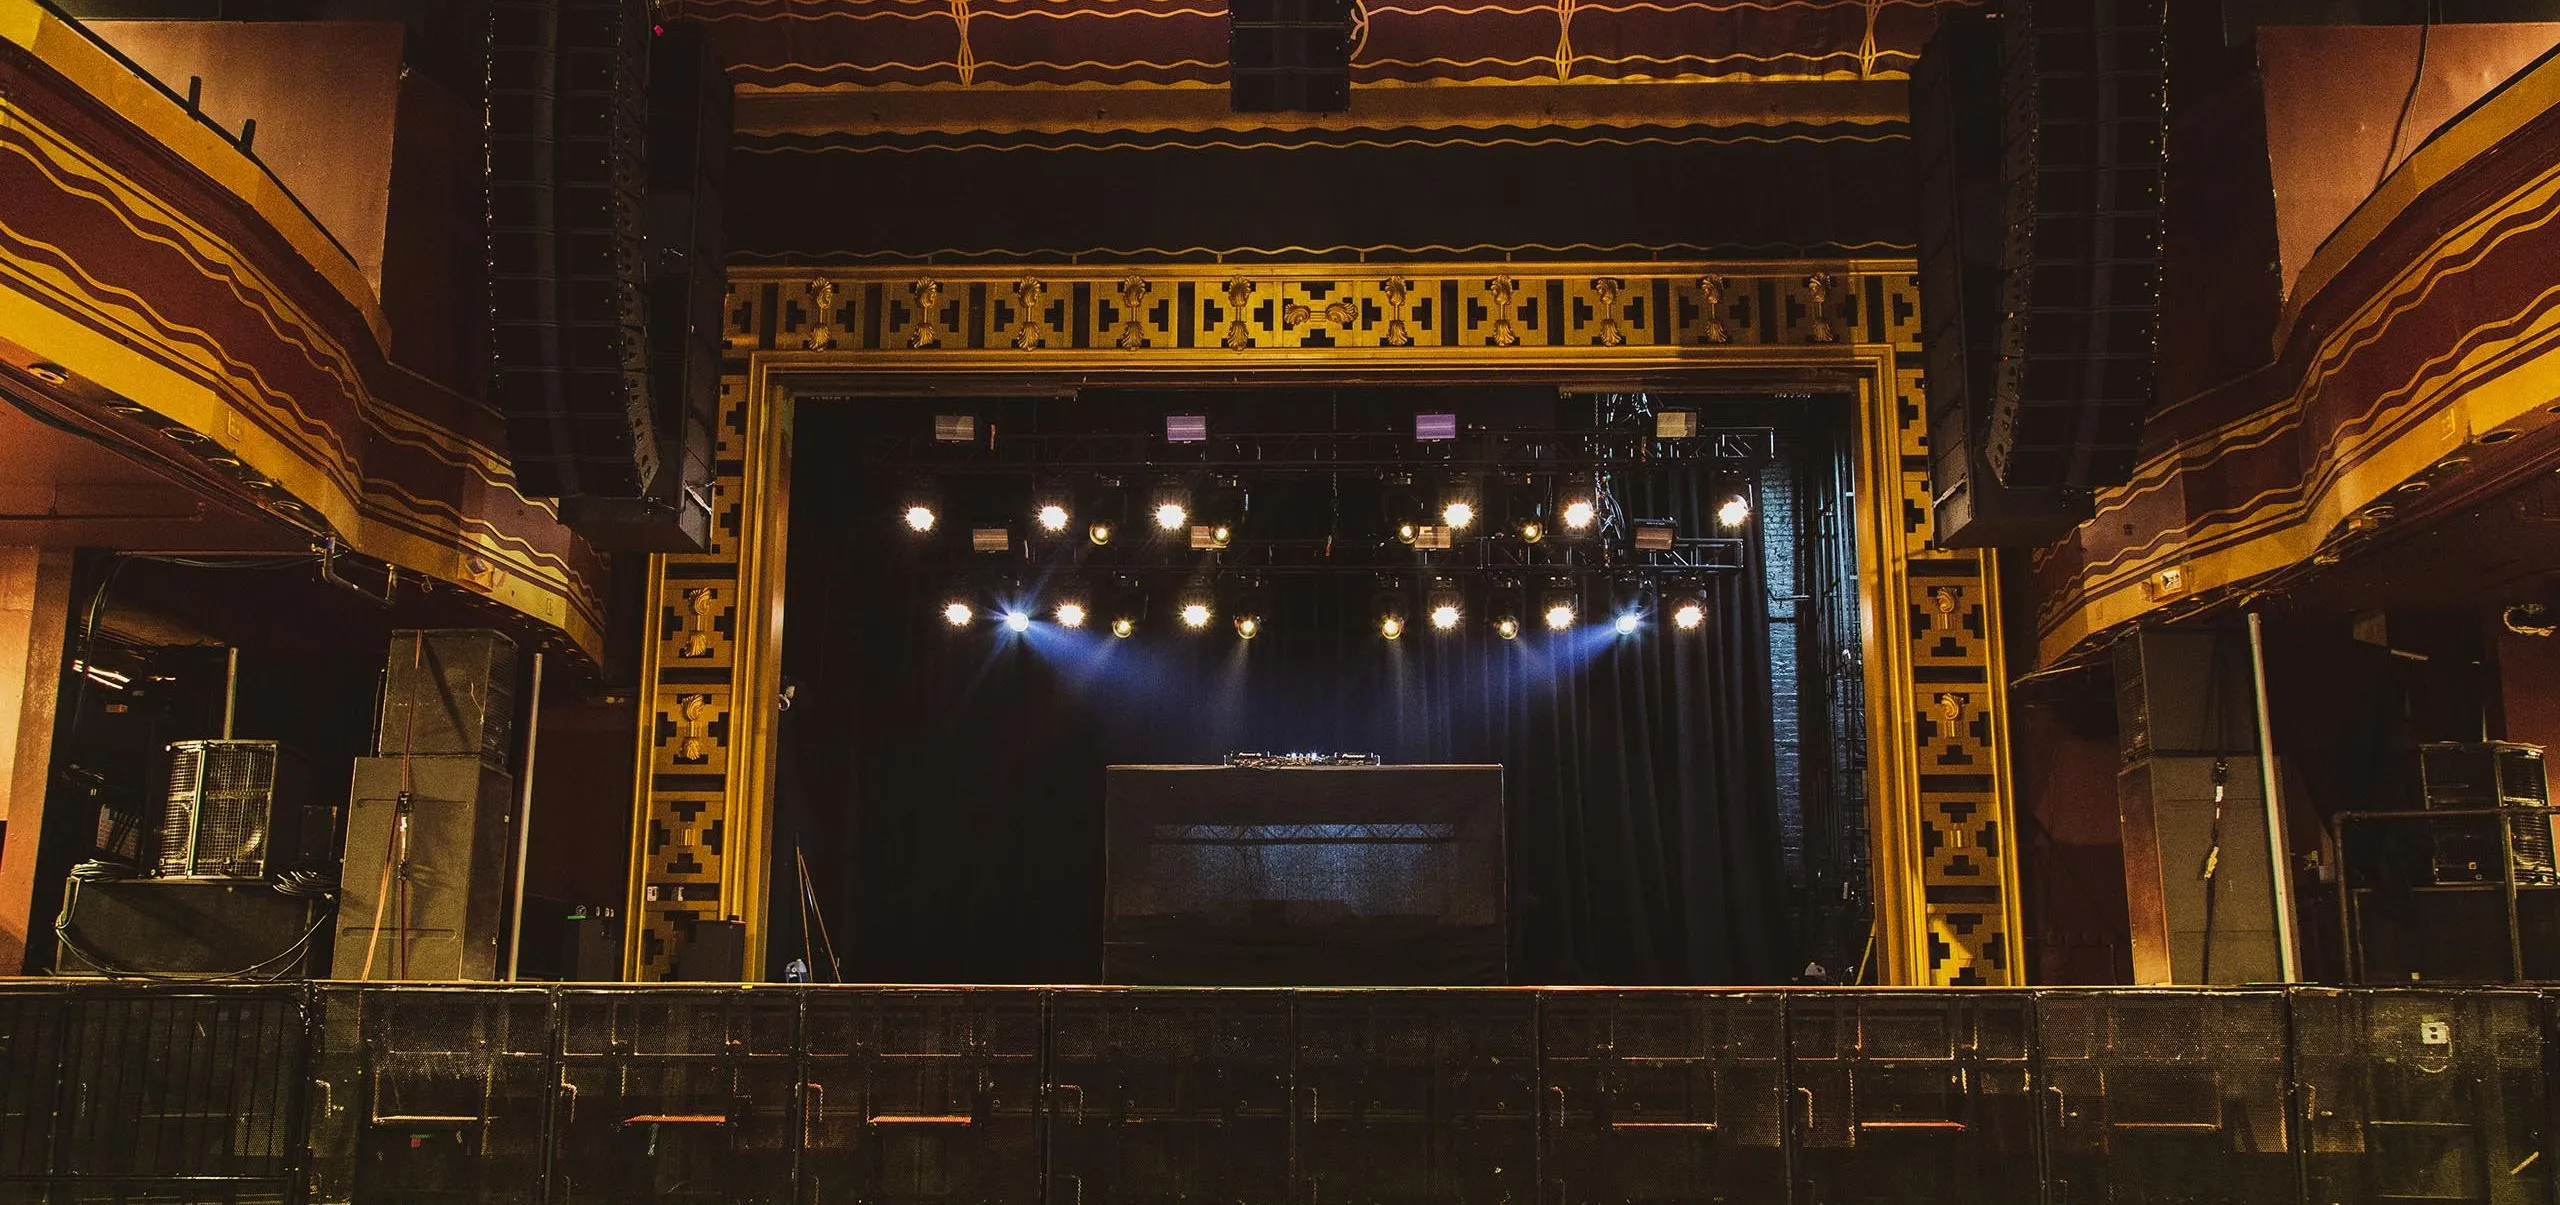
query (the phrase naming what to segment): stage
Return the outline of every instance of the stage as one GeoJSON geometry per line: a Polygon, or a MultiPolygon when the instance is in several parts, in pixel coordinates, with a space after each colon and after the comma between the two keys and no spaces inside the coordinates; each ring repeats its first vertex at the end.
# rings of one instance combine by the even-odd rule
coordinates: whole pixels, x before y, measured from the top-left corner
{"type": "Polygon", "coordinates": [[[2559,1047],[2560,996],[2505,990],[1193,989],[1050,987],[83,985],[0,983],[0,1199],[19,1201],[687,1201],[1405,1203],[1711,1201],[2549,1201],[2556,1162],[2547,1063],[2559,1047]]]}

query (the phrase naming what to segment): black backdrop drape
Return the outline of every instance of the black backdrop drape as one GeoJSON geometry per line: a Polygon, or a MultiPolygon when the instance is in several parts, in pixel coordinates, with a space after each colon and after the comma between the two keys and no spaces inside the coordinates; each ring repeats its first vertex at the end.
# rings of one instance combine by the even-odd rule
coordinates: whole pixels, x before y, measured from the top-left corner
{"type": "MultiPolygon", "coordinates": [[[[955,632],[935,614],[954,583],[950,558],[924,559],[893,525],[900,482],[853,470],[865,435],[920,425],[923,405],[813,403],[799,410],[784,665],[796,702],[784,715],[774,957],[800,955],[792,846],[803,847],[848,979],[914,982],[1091,982],[1101,969],[1103,767],[1117,763],[1213,763],[1230,750],[1379,752],[1391,763],[1493,762],[1505,766],[1513,977],[1517,982],[1766,983],[1782,976],[1788,928],[1774,798],[1765,601],[1757,569],[1711,578],[1712,618],[1705,631],[1673,634],[1659,616],[1630,638],[1609,632],[1606,588],[1586,589],[1583,625],[1559,637],[1537,625],[1510,643],[1489,632],[1478,596],[1463,632],[1382,640],[1372,619],[1375,579],[1365,573],[1273,578],[1261,638],[1241,642],[1223,616],[1205,633],[1180,631],[1163,590],[1136,638],[1040,625],[1017,637],[986,621],[955,632]]],[[[1685,530],[1701,530],[1714,485],[1677,472],[1633,476],[1635,514],[1679,513],[1685,530]]]]}

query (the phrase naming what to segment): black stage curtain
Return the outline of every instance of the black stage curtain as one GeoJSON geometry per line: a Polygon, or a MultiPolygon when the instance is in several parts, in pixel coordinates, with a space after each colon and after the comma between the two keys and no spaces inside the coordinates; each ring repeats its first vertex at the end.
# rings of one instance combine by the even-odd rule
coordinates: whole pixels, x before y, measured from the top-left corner
{"type": "MultiPolygon", "coordinates": [[[[1375,579],[1363,573],[1273,579],[1261,638],[1239,641],[1224,612],[1207,632],[1180,631],[1169,590],[1157,589],[1145,627],[1130,640],[1042,623],[1018,637],[985,620],[956,632],[938,618],[957,560],[922,558],[893,526],[899,483],[841,470],[881,406],[807,405],[800,415],[784,666],[796,696],[781,732],[783,813],[776,883],[776,960],[795,956],[792,843],[803,845],[848,979],[909,982],[1088,982],[1100,976],[1104,767],[1114,764],[1208,764],[1232,750],[1380,752],[1390,764],[1497,763],[1505,768],[1513,980],[1634,984],[1768,983],[1782,978],[1788,926],[1775,806],[1765,595],[1757,569],[1717,576],[1707,630],[1674,635],[1659,615],[1631,638],[1609,632],[1607,588],[1586,588],[1581,626],[1559,637],[1542,630],[1528,598],[1529,631],[1507,643],[1488,630],[1479,594],[1462,633],[1434,634],[1420,618],[1402,641],[1385,642],[1374,625],[1375,579]]],[[[1694,532],[1714,505],[1710,484],[1668,472],[1631,479],[1655,496],[1629,500],[1635,514],[1677,513],[1694,532]]]]}

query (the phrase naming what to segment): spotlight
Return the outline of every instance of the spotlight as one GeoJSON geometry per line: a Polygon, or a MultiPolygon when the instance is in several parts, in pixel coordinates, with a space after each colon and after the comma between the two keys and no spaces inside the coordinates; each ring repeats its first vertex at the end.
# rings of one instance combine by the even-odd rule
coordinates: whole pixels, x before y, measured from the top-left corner
{"type": "Polygon", "coordinates": [[[1146,613],[1147,600],[1144,591],[1135,579],[1124,577],[1116,580],[1109,596],[1112,632],[1115,637],[1124,639],[1134,634],[1139,620],[1146,613]]]}
{"type": "Polygon", "coordinates": [[[1195,629],[1205,628],[1212,617],[1212,609],[1208,604],[1195,601],[1184,605],[1180,613],[1181,619],[1187,627],[1195,629]]]}
{"type": "Polygon", "coordinates": [[[1716,513],[1719,523],[1726,527],[1739,527],[1748,520],[1751,514],[1751,504],[1744,495],[1737,493],[1727,498],[1719,507],[1716,513]]]}
{"type": "Polygon", "coordinates": [[[1428,601],[1430,608],[1428,615],[1433,629],[1443,632],[1455,631],[1463,617],[1463,598],[1455,584],[1444,578],[1433,582],[1428,601]]]}
{"type": "Polygon", "coordinates": [[[1030,616],[1025,612],[1018,610],[1008,610],[1004,617],[1004,625],[1007,630],[1014,633],[1026,632],[1031,624],[1030,616]]]}
{"type": "Polygon", "coordinates": [[[1390,640],[1398,639],[1406,629],[1407,597],[1402,583],[1393,577],[1380,578],[1376,599],[1375,610],[1381,635],[1390,640]]]}
{"type": "Polygon", "coordinates": [[[1399,524],[1396,530],[1398,540],[1403,544],[1412,545],[1417,541],[1418,529],[1416,525],[1411,523],[1399,524]]]}
{"type": "Polygon", "coordinates": [[[1561,517],[1567,529],[1575,531],[1586,531],[1593,525],[1597,515],[1596,504],[1588,498],[1574,498],[1567,501],[1561,510],[1561,517]]]}
{"type": "Polygon", "coordinates": [[[1633,634],[1638,629],[1640,622],[1639,617],[1631,612],[1618,615],[1614,622],[1614,630],[1621,636],[1633,634]]]}
{"type": "Polygon", "coordinates": [[[1516,639],[1520,631],[1520,621],[1516,616],[1504,615],[1494,621],[1494,629],[1500,638],[1506,640],[1516,639]]]}
{"type": "Polygon", "coordinates": [[[941,610],[942,617],[947,624],[953,627],[965,627],[974,619],[974,610],[968,603],[954,600],[948,603],[941,610]]]}
{"type": "Polygon", "coordinates": [[[1187,509],[1179,502],[1167,501],[1158,505],[1154,513],[1156,522],[1160,529],[1168,532],[1182,529],[1186,524],[1188,517],[1187,509]]]}
{"type": "Polygon", "coordinates": [[[1446,504],[1442,511],[1442,516],[1449,527],[1454,530],[1462,530],[1472,525],[1476,517],[1476,511],[1472,503],[1464,500],[1455,500],[1446,504]]]}
{"type": "Polygon", "coordinates": [[[1127,616],[1116,617],[1112,622],[1111,627],[1112,634],[1116,638],[1125,639],[1130,637],[1134,634],[1136,625],[1134,619],[1127,616]]]}
{"type": "Polygon", "coordinates": [[[1249,614],[1236,616],[1234,626],[1239,638],[1252,640],[1259,632],[1260,624],[1257,616],[1249,614]]]}
{"type": "Polygon", "coordinates": [[[1055,621],[1063,628],[1081,628],[1089,617],[1086,608],[1080,603],[1070,601],[1061,603],[1055,608],[1054,615],[1055,621]]]}
{"type": "Polygon", "coordinates": [[[1560,580],[1545,590],[1542,601],[1541,615],[1546,626],[1551,632],[1562,632],[1570,629],[1577,623],[1579,607],[1575,591],[1569,582],[1560,580]]]}
{"type": "Polygon", "coordinates": [[[1676,606],[1672,614],[1672,619],[1676,628],[1685,631],[1694,631],[1702,625],[1705,617],[1705,608],[1697,601],[1683,601],[1676,606]]]}
{"type": "Polygon", "coordinates": [[[1529,519],[1521,522],[1518,528],[1518,535],[1524,543],[1534,545],[1540,543],[1545,535],[1545,527],[1539,520],[1529,519]]]}
{"type": "Polygon", "coordinates": [[[1232,528],[1224,524],[1202,524],[1191,526],[1189,533],[1189,546],[1195,550],[1221,550],[1228,547],[1232,539],[1232,528]]]}
{"type": "Polygon", "coordinates": [[[902,517],[905,524],[911,531],[918,533],[930,532],[937,524],[937,514],[931,506],[921,503],[909,504],[904,510],[902,517]]]}
{"type": "Polygon", "coordinates": [[[1053,534],[1063,533],[1069,527],[1070,517],[1068,509],[1063,505],[1053,502],[1041,506],[1036,513],[1038,524],[1043,531],[1053,534]]]}
{"type": "Polygon", "coordinates": [[[1090,525],[1088,529],[1088,537],[1091,543],[1096,546],[1105,546],[1109,544],[1113,535],[1113,528],[1109,523],[1097,521],[1090,525]]]}

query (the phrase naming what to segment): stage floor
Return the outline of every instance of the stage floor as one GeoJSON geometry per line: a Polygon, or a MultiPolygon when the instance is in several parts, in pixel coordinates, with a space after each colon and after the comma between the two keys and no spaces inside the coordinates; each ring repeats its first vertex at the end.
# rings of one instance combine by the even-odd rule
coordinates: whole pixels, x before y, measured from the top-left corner
{"type": "Polygon", "coordinates": [[[113,984],[20,980],[0,983],[0,1201],[721,1201],[1418,1203],[1708,1201],[2551,1201],[2559,1158],[2549,1068],[2560,1047],[2560,996],[2519,990],[1262,989],[595,985],[113,984]]]}

